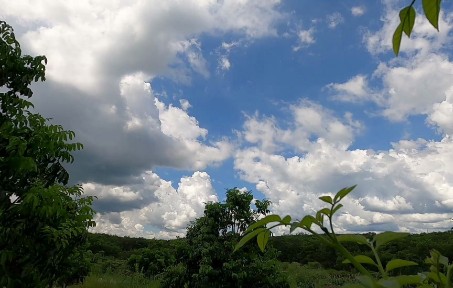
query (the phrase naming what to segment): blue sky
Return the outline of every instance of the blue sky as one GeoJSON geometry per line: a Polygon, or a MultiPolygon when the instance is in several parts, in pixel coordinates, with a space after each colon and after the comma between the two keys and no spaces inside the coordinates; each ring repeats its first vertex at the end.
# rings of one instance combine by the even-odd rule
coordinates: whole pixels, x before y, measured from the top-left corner
{"type": "Polygon", "coordinates": [[[24,50],[34,55],[44,54],[48,57],[47,81],[36,85],[33,100],[39,112],[74,131],[86,148],[76,154],[76,163],[68,167],[74,183],[81,183],[87,195],[96,195],[97,226],[93,231],[123,235],[168,238],[184,235],[186,224],[203,214],[203,203],[223,199],[226,188],[237,187],[252,190],[257,198],[266,197],[273,202],[272,210],[277,213],[301,217],[320,208],[319,196],[335,192],[342,187],[358,184],[358,188],[345,203],[344,211],[336,220],[338,232],[395,230],[416,232],[450,229],[453,206],[453,142],[453,66],[450,49],[453,20],[450,2],[444,3],[439,33],[419,14],[411,40],[404,37],[400,56],[396,59],[391,49],[391,38],[398,21],[397,12],[409,1],[280,1],[276,0],[210,1],[131,1],[128,5],[107,1],[92,3],[81,1],[1,1],[0,17],[13,25],[24,50]]]}

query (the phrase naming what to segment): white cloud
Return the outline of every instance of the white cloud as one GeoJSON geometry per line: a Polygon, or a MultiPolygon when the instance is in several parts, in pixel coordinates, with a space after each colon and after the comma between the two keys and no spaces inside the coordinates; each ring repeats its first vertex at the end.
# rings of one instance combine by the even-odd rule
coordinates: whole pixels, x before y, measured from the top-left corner
{"type": "Polygon", "coordinates": [[[315,43],[316,42],[314,37],[315,29],[313,28],[311,28],[307,30],[299,30],[297,33],[298,40],[298,44],[297,45],[293,47],[293,51],[298,51],[303,48],[305,48],[315,43]]]}
{"type": "Polygon", "coordinates": [[[227,71],[231,68],[231,64],[228,58],[225,57],[227,56],[222,56],[219,60],[218,69],[220,70],[227,71]]]}
{"type": "MultiPolygon", "coordinates": [[[[417,17],[413,34],[410,39],[403,39],[402,52],[398,58],[393,58],[387,62],[381,62],[370,76],[359,74],[344,83],[332,83],[327,86],[334,94],[335,99],[348,102],[359,102],[370,101],[376,103],[380,108],[377,113],[393,121],[405,121],[411,115],[423,115],[427,117],[427,122],[433,125],[444,135],[453,132],[450,128],[451,118],[449,113],[453,74],[453,64],[448,57],[442,52],[445,46],[451,42],[450,32],[453,28],[453,13],[441,13],[439,24],[441,28],[438,33],[424,17],[417,17]],[[368,83],[371,78],[374,84],[368,83]]],[[[398,18],[396,9],[393,2],[387,1],[385,12],[383,26],[379,31],[365,35],[364,40],[370,53],[377,55],[391,50],[391,41],[394,29],[397,25],[398,18]]]]}
{"type": "Polygon", "coordinates": [[[445,92],[446,98],[443,102],[434,103],[432,107],[432,111],[428,118],[428,122],[438,127],[441,132],[448,135],[453,135],[453,85],[445,92]]]}
{"type": "Polygon", "coordinates": [[[89,183],[83,185],[86,195],[97,195],[99,199],[95,203],[95,207],[104,204],[112,204],[114,199],[118,202],[133,200],[140,206],[133,206],[128,210],[98,213],[95,218],[97,225],[92,231],[102,233],[135,236],[151,238],[174,238],[178,236],[184,236],[186,227],[191,221],[203,215],[204,207],[207,202],[219,200],[214,192],[209,175],[204,172],[196,172],[191,176],[182,178],[177,189],[173,188],[171,183],[162,179],[153,172],[144,172],[141,183],[132,187],[124,186],[119,187],[89,183]],[[126,191],[133,196],[126,199],[122,191],[126,191]]]}
{"type": "Polygon", "coordinates": [[[430,114],[433,110],[433,104],[440,102],[446,99],[445,92],[452,87],[453,71],[453,63],[447,59],[440,55],[428,55],[430,56],[419,58],[414,58],[403,66],[389,67],[383,64],[377,69],[375,73],[380,76],[383,82],[383,92],[385,99],[383,115],[393,120],[404,120],[408,115],[425,114],[430,114]]]}
{"type": "Polygon", "coordinates": [[[357,17],[360,16],[364,15],[366,11],[366,8],[362,6],[355,6],[351,8],[351,13],[352,15],[357,17]]]}
{"type": "Polygon", "coordinates": [[[336,12],[326,16],[327,23],[329,28],[331,29],[335,29],[338,25],[343,23],[344,21],[344,19],[340,12],[336,12]]]}
{"type": "Polygon", "coordinates": [[[361,199],[362,204],[366,207],[366,209],[371,211],[392,212],[407,212],[413,210],[413,208],[411,204],[407,202],[405,198],[398,195],[390,199],[383,201],[376,196],[368,197],[368,196],[361,199]]]}
{"type": "Polygon", "coordinates": [[[219,58],[218,60],[217,71],[229,71],[232,65],[230,59],[229,59],[231,51],[236,48],[246,45],[244,41],[233,41],[231,42],[222,42],[221,46],[217,49],[216,54],[218,54],[219,58]]]}
{"type": "Polygon", "coordinates": [[[26,53],[47,55],[47,81],[43,84],[36,85],[34,101],[37,110],[65,127],[76,132],[77,140],[84,143],[86,149],[77,155],[76,166],[70,168],[74,180],[126,183],[135,176],[158,165],[188,169],[202,169],[209,165],[219,163],[228,157],[232,146],[225,140],[212,140],[207,138],[207,130],[199,126],[198,121],[187,113],[188,105],[181,105],[182,109],[166,105],[156,99],[152,89],[153,79],[158,76],[167,76],[188,83],[194,72],[206,77],[210,75],[209,67],[204,56],[203,45],[197,38],[202,34],[234,33],[238,38],[252,39],[276,35],[275,24],[283,18],[278,10],[279,0],[191,1],[131,1],[127,2],[103,1],[88,2],[20,1],[0,0],[2,18],[8,21],[16,30],[16,35],[26,53]]]}
{"type": "Polygon", "coordinates": [[[346,114],[344,119],[339,119],[334,116],[333,112],[307,100],[302,100],[298,104],[290,106],[291,116],[293,121],[287,129],[279,128],[274,118],[270,117],[260,117],[257,113],[253,116],[249,116],[244,124],[244,129],[242,136],[250,143],[257,144],[260,149],[270,153],[281,150],[288,146],[294,147],[300,152],[304,153],[311,150],[315,142],[322,142],[326,141],[332,145],[340,147],[348,147],[351,143],[355,133],[361,132],[361,124],[357,121],[351,119],[350,114],[346,114]],[[311,139],[315,139],[312,143],[311,139]]]}
{"type": "MultiPolygon", "coordinates": [[[[445,211],[451,211],[453,187],[453,140],[447,136],[438,142],[422,140],[403,140],[393,144],[393,148],[387,151],[351,149],[349,145],[354,140],[354,136],[360,129],[349,115],[349,120],[337,118],[324,109],[316,105],[308,108],[301,104],[292,109],[298,112],[293,114],[287,129],[281,128],[279,122],[272,118],[264,118],[250,117],[246,122],[243,133],[245,138],[250,144],[237,152],[235,156],[235,168],[243,180],[254,183],[257,189],[273,202],[272,210],[283,215],[289,214],[295,217],[311,214],[322,206],[317,198],[322,195],[334,193],[343,187],[359,184],[356,190],[345,199],[343,213],[336,222],[338,231],[373,231],[394,230],[418,232],[426,230],[426,219],[422,217],[406,223],[401,215],[439,215],[439,219],[443,219],[445,211]],[[342,128],[333,133],[329,128],[332,123],[342,128]],[[289,153],[295,156],[283,156],[289,153]],[[284,138],[285,134],[293,137],[284,138]]],[[[434,224],[440,229],[446,225],[439,220],[434,224]]]]}
{"type": "Polygon", "coordinates": [[[192,107],[190,103],[187,99],[180,99],[179,102],[180,102],[181,108],[182,110],[186,111],[190,108],[192,107]]]}
{"type": "Polygon", "coordinates": [[[326,86],[329,89],[334,92],[334,99],[346,102],[358,102],[375,100],[376,102],[379,101],[379,98],[374,98],[376,94],[369,88],[367,77],[364,75],[356,75],[346,82],[344,83],[331,83],[326,86]]]}

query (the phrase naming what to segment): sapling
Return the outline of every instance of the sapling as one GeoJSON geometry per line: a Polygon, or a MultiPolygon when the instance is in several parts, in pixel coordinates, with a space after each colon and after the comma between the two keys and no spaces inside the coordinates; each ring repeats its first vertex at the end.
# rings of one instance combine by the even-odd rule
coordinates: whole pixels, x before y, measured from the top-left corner
{"type": "Polygon", "coordinates": [[[341,254],[345,259],[342,263],[348,263],[353,265],[361,275],[357,277],[360,284],[349,284],[348,287],[393,287],[413,286],[422,287],[437,287],[448,288],[452,287],[453,264],[449,264],[448,259],[437,251],[431,251],[431,257],[426,259],[426,263],[431,265],[429,272],[420,273],[416,275],[407,275],[389,276],[391,271],[404,267],[419,265],[415,262],[402,259],[392,259],[384,265],[379,254],[381,247],[392,241],[407,237],[410,233],[388,231],[375,235],[372,239],[368,239],[364,236],[351,234],[337,235],[334,230],[333,217],[343,206],[340,201],[355,189],[356,185],[339,190],[333,198],[329,196],[322,196],[318,198],[328,205],[316,212],[314,216],[306,215],[299,221],[290,222],[292,217],[288,215],[282,218],[278,215],[268,215],[247,228],[242,238],[235,248],[235,252],[252,239],[256,237],[259,249],[263,252],[271,235],[271,230],[278,226],[290,226],[290,232],[300,228],[317,237],[323,243],[333,248],[341,254]],[[372,252],[374,259],[364,255],[352,255],[342,243],[349,242],[367,246],[372,252]],[[323,233],[318,233],[319,229],[323,233]]]}

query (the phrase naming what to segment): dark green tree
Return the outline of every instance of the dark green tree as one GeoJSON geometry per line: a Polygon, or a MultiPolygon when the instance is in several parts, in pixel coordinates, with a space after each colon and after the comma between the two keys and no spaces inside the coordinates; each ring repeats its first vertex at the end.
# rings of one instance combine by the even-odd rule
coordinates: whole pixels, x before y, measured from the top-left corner
{"type": "Polygon", "coordinates": [[[39,114],[29,111],[34,106],[27,99],[34,94],[29,87],[33,82],[45,80],[45,68],[46,58],[42,56],[34,57],[22,54],[20,46],[15,37],[13,29],[5,21],[0,21],[0,242],[0,287],[51,287],[55,284],[65,282],[81,271],[77,268],[87,269],[82,246],[86,242],[87,229],[95,224],[92,219],[94,212],[91,208],[92,197],[82,197],[82,186],[67,186],[69,175],[61,163],[74,161],[71,152],[82,148],[81,143],[73,143],[74,133],[63,129],[60,125],[52,125],[39,114]]]}
{"type": "Polygon", "coordinates": [[[186,250],[179,259],[179,263],[165,273],[161,283],[163,287],[204,287],[288,287],[287,283],[280,273],[275,259],[277,255],[275,250],[271,249],[262,254],[255,245],[248,245],[236,253],[232,253],[235,246],[248,225],[253,223],[268,210],[267,205],[271,203],[267,201],[260,201],[259,208],[252,210],[251,206],[253,199],[251,192],[243,192],[235,188],[227,191],[226,196],[226,201],[222,203],[208,203],[205,207],[204,216],[196,220],[188,227],[186,239],[187,243],[186,250]]]}

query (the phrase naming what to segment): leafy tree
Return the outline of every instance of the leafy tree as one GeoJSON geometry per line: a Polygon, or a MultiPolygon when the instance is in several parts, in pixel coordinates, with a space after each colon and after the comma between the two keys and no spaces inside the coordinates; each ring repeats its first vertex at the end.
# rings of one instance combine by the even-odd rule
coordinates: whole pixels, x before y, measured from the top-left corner
{"type": "Polygon", "coordinates": [[[165,269],[175,264],[175,257],[173,249],[170,247],[164,247],[166,248],[155,249],[151,249],[147,248],[138,250],[138,254],[134,254],[130,256],[127,263],[129,268],[132,272],[140,272],[149,277],[156,276],[161,273],[165,271],[165,269]]]}
{"type": "Polygon", "coordinates": [[[250,208],[253,198],[252,192],[242,192],[235,188],[227,191],[226,196],[226,201],[222,203],[208,203],[205,207],[204,216],[199,218],[188,227],[186,236],[187,244],[186,249],[179,258],[179,264],[167,270],[162,280],[162,287],[202,287],[288,287],[287,283],[280,273],[275,259],[276,251],[271,249],[262,254],[254,245],[248,245],[237,253],[232,253],[236,244],[248,225],[254,223],[258,217],[268,210],[267,205],[271,203],[267,201],[261,201],[256,211],[250,208]]]}
{"type": "Polygon", "coordinates": [[[0,172],[0,287],[46,287],[63,282],[77,274],[77,268],[86,269],[86,264],[81,246],[85,243],[88,227],[94,226],[91,197],[82,197],[82,186],[67,186],[69,175],[61,163],[74,161],[71,152],[82,148],[81,143],[71,143],[75,134],[71,131],[66,131],[59,125],[52,125],[40,115],[29,111],[34,106],[24,98],[34,95],[29,87],[32,82],[45,81],[45,68],[46,58],[42,56],[33,57],[28,55],[22,55],[21,49],[12,29],[5,21],[0,22],[0,172]]]}

